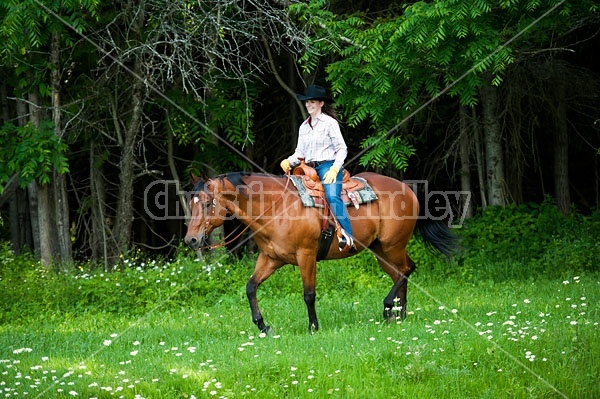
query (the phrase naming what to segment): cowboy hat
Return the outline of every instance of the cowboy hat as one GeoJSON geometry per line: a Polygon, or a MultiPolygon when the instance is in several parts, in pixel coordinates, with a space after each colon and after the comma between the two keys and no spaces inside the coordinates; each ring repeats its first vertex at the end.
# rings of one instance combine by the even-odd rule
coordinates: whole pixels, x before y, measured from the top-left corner
{"type": "Polygon", "coordinates": [[[304,95],[300,94],[296,94],[297,98],[302,101],[315,100],[325,101],[327,103],[334,103],[333,99],[327,95],[326,90],[324,87],[316,85],[311,85],[307,87],[304,95]]]}

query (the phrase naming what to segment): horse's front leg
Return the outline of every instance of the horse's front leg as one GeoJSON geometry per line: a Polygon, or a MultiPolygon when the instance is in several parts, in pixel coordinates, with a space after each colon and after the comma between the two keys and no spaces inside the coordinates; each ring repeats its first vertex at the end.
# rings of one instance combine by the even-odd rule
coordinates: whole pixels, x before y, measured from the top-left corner
{"type": "Polygon", "coordinates": [[[316,296],[316,292],[315,288],[316,284],[316,254],[310,254],[299,258],[299,266],[303,283],[304,299],[307,307],[309,323],[308,324],[308,329],[309,335],[319,330],[319,327],[315,308],[316,296]]]}
{"type": "Polygon", "coordinates": [[[253,275],[251,277],[247,283],[246,291],[250,306],[253,321],[260,331],[267,334],[270,330],[270,326],[265,325],[263,318],[259,309],[256,294],[258,288],[260,284],[273,274],[273,272],[283,265],[283,263],[275,260],[261,253],[258,258],[253,275]]]}

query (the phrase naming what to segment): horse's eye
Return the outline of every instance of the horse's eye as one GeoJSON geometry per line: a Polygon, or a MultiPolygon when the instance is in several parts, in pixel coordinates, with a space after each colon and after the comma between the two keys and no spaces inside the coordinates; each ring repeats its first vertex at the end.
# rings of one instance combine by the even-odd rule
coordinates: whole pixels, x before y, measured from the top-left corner
{"type": "Polygon", "coordinates": [[[200,206],[206,209],[208,208],[215,203],[215,200],[212,201],[206,200],[201,199],[199,196],[192,197],[191,204],[196,205],[200,204],[200,206]]]}

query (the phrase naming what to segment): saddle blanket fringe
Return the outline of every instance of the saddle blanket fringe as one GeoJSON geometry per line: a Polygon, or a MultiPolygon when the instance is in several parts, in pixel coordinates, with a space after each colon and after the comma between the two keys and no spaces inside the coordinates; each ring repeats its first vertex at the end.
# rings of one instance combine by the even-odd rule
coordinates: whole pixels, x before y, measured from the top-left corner
{"type": "MultiPolygon", "coordinates": [[[[358,177],[351,177],[364,183],[364,188],[357,191],[349,191],[347,196],[345,192],[342,193],[342,198],[346,206],[369,203],[378,199],[376,194],[364,178],[358,177]],[[352,195],[356,201],[356,203],[353,202],[352,195]]],[[[303,176],[290,176],[294,185],[298,191],[303,204],[306,207],[316,207],[323,208],[324,205],[323,201],[315,201],[314,197],[310,195],[302,180],[303,176]]]]}

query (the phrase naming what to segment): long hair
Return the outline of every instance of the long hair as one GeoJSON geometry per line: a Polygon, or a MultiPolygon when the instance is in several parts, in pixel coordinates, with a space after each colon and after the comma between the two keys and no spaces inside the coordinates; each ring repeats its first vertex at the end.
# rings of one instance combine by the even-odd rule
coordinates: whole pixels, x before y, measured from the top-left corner
{"type": "Polygon", "coordinates": [[[337,112],[332,104],[325,102],[321,110],[323,113],[328,115],[335,119],[338,123],[338,124],[342,125],[342,122],[339,117],[337,113],[337,112]]]}

